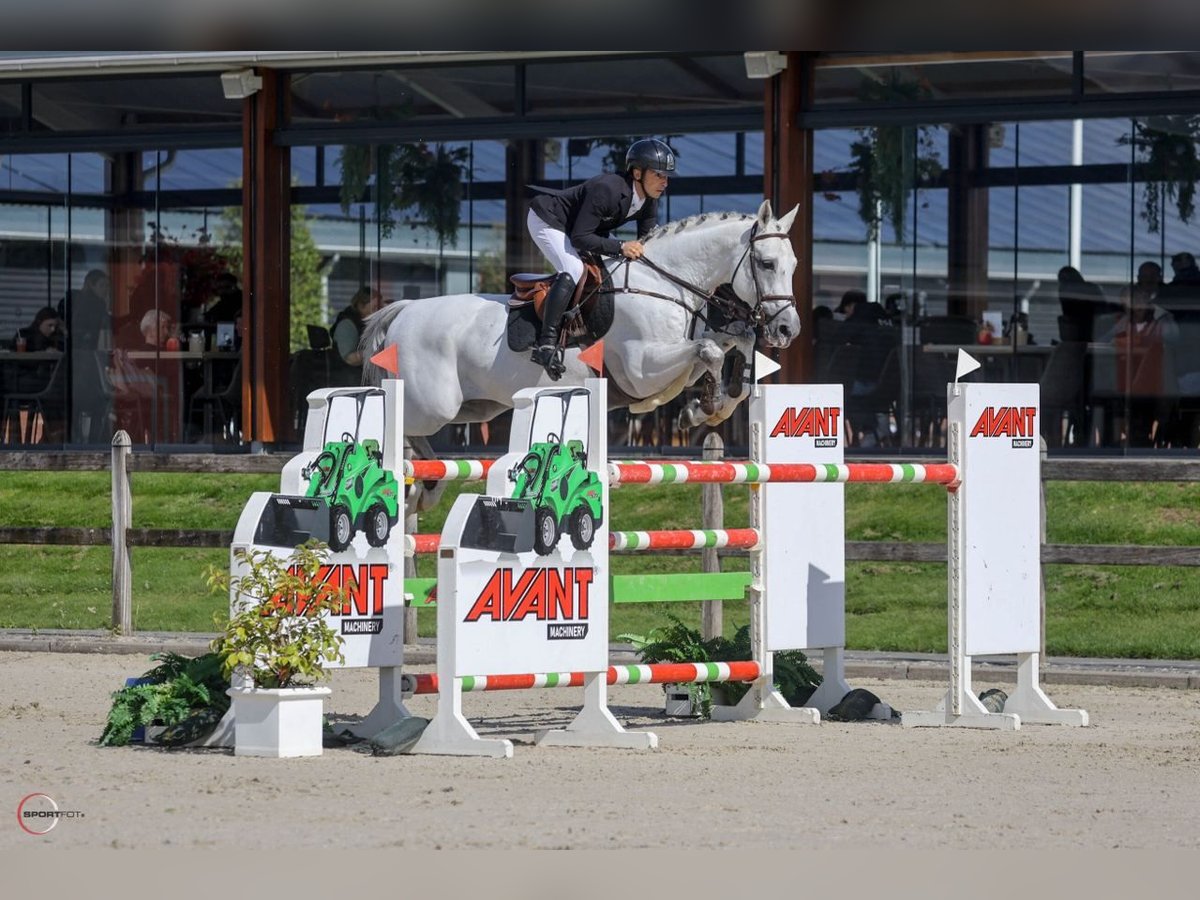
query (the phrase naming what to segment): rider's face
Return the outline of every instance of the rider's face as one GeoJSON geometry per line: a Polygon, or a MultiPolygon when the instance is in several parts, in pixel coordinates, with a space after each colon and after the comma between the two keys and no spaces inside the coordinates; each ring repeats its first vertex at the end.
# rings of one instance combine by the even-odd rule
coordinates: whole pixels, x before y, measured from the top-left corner
{"type": "Polygon", "coordinates": [[[643,171],[642,184],[644,192],[648,197],[656,199],[662,195],[667,187],[669,179],[667,175],[654,170],[647,169],[643,171]]]}

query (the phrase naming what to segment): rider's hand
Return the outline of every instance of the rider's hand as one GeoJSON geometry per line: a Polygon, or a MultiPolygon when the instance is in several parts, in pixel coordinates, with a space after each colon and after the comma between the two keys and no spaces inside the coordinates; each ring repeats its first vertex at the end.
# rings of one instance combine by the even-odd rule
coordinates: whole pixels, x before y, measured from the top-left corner
{"type": "Polygon", "coordinates": [[[632,260],[640,259],[643,254],[644,250],[642,242],[634,240],[621,243],[621,254],[625,257],[632,260]]]}

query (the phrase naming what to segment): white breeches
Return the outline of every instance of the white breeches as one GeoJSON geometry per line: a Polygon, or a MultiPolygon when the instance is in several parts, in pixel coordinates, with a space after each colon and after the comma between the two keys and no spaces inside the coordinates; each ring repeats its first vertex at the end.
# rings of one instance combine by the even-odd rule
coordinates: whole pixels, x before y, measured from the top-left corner
{"type": "Polygon", "coordinates": [[[547,224],[531,210],[527,217],[527,227],[535,243],[557,272],[568,272],[577,284],[584,276],[584,264],[570,243],[565,233],[547,224]]]}

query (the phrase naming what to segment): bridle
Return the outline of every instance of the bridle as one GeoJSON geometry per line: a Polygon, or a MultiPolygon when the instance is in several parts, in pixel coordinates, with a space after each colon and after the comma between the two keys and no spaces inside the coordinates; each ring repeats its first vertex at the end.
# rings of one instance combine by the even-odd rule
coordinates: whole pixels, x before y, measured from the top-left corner
{"type": "MultiPolygon", "coordinates": [[[[694,308],[677,297],[628,285],[632,260],[622,260],[625,268],[624,288],[597,289],[597,293],[631,293],[654,297],[674,303],[686,309],[693,317],[691,331],[697,318],[709,327],[711,319],[702,312],[707,306],[715,309],[723,322],[743,322],[751,325],[757,330],[767,325],[795,303],[794,294],[763,294],[758,267],[750,250],[755,242],[772,238],[787,239],[787,232],[756,233],[759,224],[755,221],[747,245],[730,278],[730,285],[734,282],[742,265],[749,255],[751,276],[755,292],[755,301],[752,307],[737,295],[722,291],[720,286],[713,290],[705,290],[662,268],[644,255],[637,260],[670,282],[701,298],[705,302],[694,308]],[[768,317],[762,304],[769,301],[786,301],[776,312],[768,317]]],[[[725,331],[719,327],[712,330],[725,331]]]]}
{"type": "Polygon", "coordinates": [[[757,234],[758,223],[757,220],[751,230],[751,234],[746,247],[730,279],[731,283],[735,282],[738,272],[748,256],[751,260],[749,266],[755,291],[756,300],[753,309],[753,321],[758,328],[771,322],[789,306],[794,307],[795,301],[794,294],[763,294],[758,268],[755,264],[751,250],[755,242],[772,238],[785,239],[789,236],[784,232],[773,232],[757,234]],[[771,316],[766,319],[762,304],[767,301],[783,301],[787,304],[782,306],[771,316]]]}

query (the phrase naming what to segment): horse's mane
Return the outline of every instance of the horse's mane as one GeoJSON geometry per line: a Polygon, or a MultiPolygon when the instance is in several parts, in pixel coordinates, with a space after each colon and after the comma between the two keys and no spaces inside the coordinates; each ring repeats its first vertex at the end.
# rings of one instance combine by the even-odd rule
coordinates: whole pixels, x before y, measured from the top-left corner
{"type": "Polygon", "coordinates": [[[681,220],[667,223],[657,227],[643,239],[644,243],[679,233],[687,229],[693,229],[700,226],[718,224],[731,220],[750,222],[756,218],[752,215],[730,212],[722,213],[703,213],[691,216],[681,220]]]}

